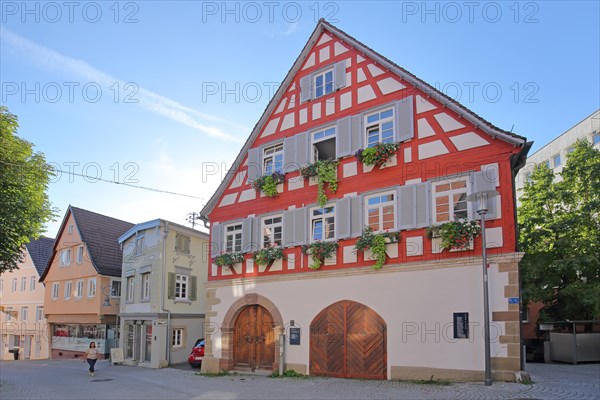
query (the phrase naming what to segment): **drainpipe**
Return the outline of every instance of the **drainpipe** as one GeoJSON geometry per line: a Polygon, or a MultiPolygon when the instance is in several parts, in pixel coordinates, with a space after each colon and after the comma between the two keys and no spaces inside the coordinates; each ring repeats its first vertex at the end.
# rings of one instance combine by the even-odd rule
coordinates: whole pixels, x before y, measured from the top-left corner
{"type": "Polygon", "coordinates": [[[168,281],[165,276],[167,271],[166,252],[166,244],[169,232],[168,227],[169,222],[164,221],[163,241],[162,246],[162,277],[161,300],[161,312],[167,312],[167,327],[166,334],[167,332],[166,345],[166,356],[167,366],[170,365],[169,335],[170,329],[171,310],[165,309],[165,284],[168,284],[168,281]]]}

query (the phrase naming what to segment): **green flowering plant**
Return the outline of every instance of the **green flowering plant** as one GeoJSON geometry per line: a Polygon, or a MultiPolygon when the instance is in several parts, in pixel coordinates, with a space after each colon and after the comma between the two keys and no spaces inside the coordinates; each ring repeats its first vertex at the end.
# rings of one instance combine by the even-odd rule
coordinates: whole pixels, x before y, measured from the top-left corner
{"type": "Polygon", "coordinates": [[[441,246],[442,248],[447,250],[454,249],[463,249],[468,247],[471,239],[478,236],[481,232],[481,227],[477,221],[469,221],[465,219],[460,219],[448,222],[439,226],[439,232],[442,239],[441,246]]]}
{"type": "Polygon", "coordinates": [[[373,266],[374,269],[381,269],[387,259],[386,250],[386,244],[390,242],[394,243],[400,241],[400,232],[390,232],[374,233],[371,227],[365,227],[355,246],[356,251],[364,251],[369,249],[372,252],[376,262],[373,266]]]}
{"type": "Polygon", "coordinates": [[[283,251],[283,248],[278,246],[273,246],[271,247],[266,247],[257,251],[257,252],[253,253],[253,259],[257,265],[268,265],[272,263],[277,260],[281,260],[286,258],[283,251]]]}
{"type": "Polygon", "coordinates": [[[219,266],[231,266],[237,263],[241,263],[245,259],[243,253],[230,252],[232,253],[224,253],[217,256],[213,258],[213,263],[219,266]]]}
{"type": "Polygon", "coordinates": [[[264,175],[255,179],[252,183],[253,188],[261,191],[268,197],[272,198],[278,196],[277,185],[285,181],[285,175],[279,172],[275,172],[271,174],[264,175]]]}
{"type": "Polygon", "coordinates": [[[400,147],[400,142],[395,142],[393,143],[379,143],[373,147],[370,147],[356,151],[355,156],[359,161],[365,165],[374,166],[384,166],[400,147]]]}
{"type": "Polygon", "coordinates": [[[300,174],[306,179],[316,176],[318,180],[318,195],[317,200],[321,208],[327,203],[328,199],[325,189],[325,184],[331,193],[336,193],[338,187],[337,168],[339,162],[336,160],[319,160],[314,163],[301,168],[300,174]]]}
{"type": "Polygon", "coordinates": [[[339,246],[338,241],[316,241],[310,244],[302,246],[302,250],[304,254],[312,255],[313,262],[311,263],[309,267],[314,270],[320,269],[321,265],[323,264],[325,259],[332,257],[336,252],[339,246]]]}

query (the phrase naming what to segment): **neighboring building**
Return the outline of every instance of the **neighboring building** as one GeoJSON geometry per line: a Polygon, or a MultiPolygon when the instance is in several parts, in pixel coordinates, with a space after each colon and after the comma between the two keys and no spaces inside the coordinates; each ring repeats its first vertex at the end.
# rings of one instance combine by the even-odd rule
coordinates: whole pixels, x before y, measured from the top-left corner
{"type": "Polygon", "coordinates": [[[560,179],[560,173],[567,161],[568,154],[572,151],[573,147],[578,140],[586,140],[593,144],[596,148],[600,149],[600,110],[597,110],[567,131],[563,133],[542,147],[534,153],[528,156],[527,163],[519,172],[516,179],[517,199],[521,196],[526,181],[536,165],[544,164],[551,168],[556,175],[556,179],[560,179]]]}
{"type": "Polygon", "coordinates": [[[204,336],[205,283],[207,278],[208,234],[197,231],[159,218],[134,226],[118,238],[123,250],[122,288],[120,311],[120,346],[123,350],[125,363],[155,368],[161,368],[173,364],[185,362],[196,340],[204,336]]]}
{"type": "MultiPolygon", "coordinates": [[[[568,155],[572,150],[575,143],[579,140],[588,140],[595,148],[600,149],[600,110],[597,110],[567,131],[557,137],[528,157],[526,165],[519,172],[516,179],[517,201],[523,194],[523,189],[527,180],[535,167],[540,164],[545,165],[552,169],[555,174],[555,180],[561,180],[560,174],[567,161],[568,155]]],[[[537,323],[540,311],[544,305],[541,303],[531,303],[524,307],[522,318],[523,329],[522,332],[524,342],[533,353],[533,348],[538,347],[537,353],[541,352],[544,333],[538,330],[537,323]]]]}
{"type": "Polygon", "coordinates": [[[68,358],[81,357],[89,346],[90,341],[94,341],[103,357],[108,357],[111,348],[116,346],[116,338],[118,303],[120,296],[122,255],[118,241],[119,236],[131,228],[133,224],[79,208],[69,206],[58,232],[52,255],[40,279],[45,285],[44,311],[50,327],[51,358],[68,358]],[[105,306],[107,300],[111,305],[105,306]]]}
{"type": "Polygon", "coordinates": [[[0,359],[14,359],[9,350],[19,349],[19,359],[45,359],[49,357],[48,325],[44,315],[44,286],[38,282],[52,253],[54,239],[43,237],[37,240],[32,240],[24,246],[23,258],[19,265],[18,269],[0,274],[0,305],[2,312],[0,316],[1,331],[0,336],[0,359]]]}
{"type": "Polygon", "coordinates": [[[207,333],[203,371],[278,369],[280,357],[278,337],[285,332],[285,368],[312,375],[377,379],[478,379],[484,376],[482,253],[481,237],[474,239],[474,250],[442,252],[440,237],[428,238],[426,228],[459,218],[478,219],[474,205],[466,202],[466,195],[481,190],[497,189],[500,195],[489,202],[487,228],[492,336],[492,365],[496,379],[514,379],[514,371],[520,370],[519,318],[518,263],[522,255],[516,251],[514,176],[523,163],[530,145],[523,137],[501,130],[340,30],[321,20],[240,152],[232,169],[200,214],[211,226],[211,257],[244,253],[244,260],[229,266],[210,265],[207,286],[206,326],[220,327],[207,333]],[[301,177],[297,167],[325,159],[338,159],[337,174],[339,185],[324,207],[318,206],[316,180],[301,177]],[[376,232],[399,231],[399,241],[386,244],[386,262],[381,270],[373,270],[369,252],[355,252],[356,240],[367,225],[376,232]],[[383,167],[366,166],[354,156],[359,149],[392,142],[401,142],[393,158],[383,167]],[[310,268],[312,257],[304,253],[302,244],[332,240],[340,246],[318,271],[310,268]],[[270,198],[252,188],[252,181],[271,172],[285,172],[285,181],[277,186],[278,196],[270,198]],[[282,247],[285,259],[262,265],[254,262],[252,252],[265,247],[282,247]]]}

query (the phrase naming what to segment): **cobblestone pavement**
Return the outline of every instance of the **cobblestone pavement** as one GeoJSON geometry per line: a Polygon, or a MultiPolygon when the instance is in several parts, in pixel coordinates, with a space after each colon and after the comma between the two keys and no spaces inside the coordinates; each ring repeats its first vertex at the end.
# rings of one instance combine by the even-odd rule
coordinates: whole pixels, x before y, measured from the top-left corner
{"type": "Polygon", "coordinates": [[[449,386],[423,385],[405,382],[350,380],[327,378],[273,378],[249,375],[234,375],[218,377],[195,376],[195,371],[182,366],[159,370],[122,366],[110,366],[107,361],[99,361],[95,377],[89,377],[85,366],[81,361],[69,360],[48,360],[44,361],[0,361],[0,396],[1,400],[18,399],[272,399],[600,399],[600,364],[569,365],[557,364],[529,364],[527,369],[535,382],[530,385],[496,382],[489,388],[480,383],[454,383],[449,386]]]}

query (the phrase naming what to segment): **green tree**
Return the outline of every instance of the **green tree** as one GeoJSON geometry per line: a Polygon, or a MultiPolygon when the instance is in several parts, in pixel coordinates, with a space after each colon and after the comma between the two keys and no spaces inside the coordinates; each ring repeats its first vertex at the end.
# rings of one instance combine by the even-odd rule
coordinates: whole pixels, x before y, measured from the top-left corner
{"type": "Polygon", "coordinates": [[[586,141],[580,141],[574,147],[574,151],[569,154],[560,178],[556,179],[550,169],[544,165],[536,167],[525,187],[518,212],[519,238],[522,250],[526,253],[521,263],[523,302],[539,301],[544,304],[540,317],[544,320],[587,320],[600,316],[600,151],[596,150],[586,141]]]}
{"type": "Polygon", "coordinates": [[[5,107],[0,105],[0,273],[18,268],[18,262],[22,260],[22,247],[32,238],[38,238],[44,230],[44,224],[52,220],[55,215],[48,198],[47,191],[49,180],[53,174],[51,168],[46,162],[43,154],[33,151],[31,143],[18,137],[16,133],[18,128],[18,118],[5,107]]]}

